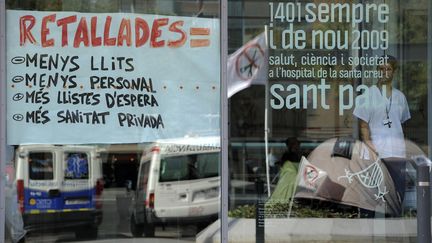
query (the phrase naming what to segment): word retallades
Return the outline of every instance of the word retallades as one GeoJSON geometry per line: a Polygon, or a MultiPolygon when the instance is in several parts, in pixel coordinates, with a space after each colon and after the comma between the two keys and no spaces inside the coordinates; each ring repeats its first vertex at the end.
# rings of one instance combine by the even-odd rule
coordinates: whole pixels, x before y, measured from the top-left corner
{"type": "Polygon", "coordinates": [[[20,17],[19,21],[20,35],[20,45],[23,46],[27,44],[39,45],[45,48],[50,47],[59,47],[72,46],[76,48],[83,46],[87,47],[110,46],[130,46],[140,47],[148,44],[151,48],[169,47],[181,47],[185,45],[187,39],[188,31],[183,28],[184,22],[185,21],[166,17],[153,19],[152,23],[148,23],[146,19],[138,17],[132,18],[121,18],[120,23],[114,24],[111,16],[96,15],[91,17],[72,15],[58,18],[56,14],[48,14],[40,19],[32,15],[27,15],[20,17]],[[175,33],[172,38],[163,38],[165,32],[175,33]]]}

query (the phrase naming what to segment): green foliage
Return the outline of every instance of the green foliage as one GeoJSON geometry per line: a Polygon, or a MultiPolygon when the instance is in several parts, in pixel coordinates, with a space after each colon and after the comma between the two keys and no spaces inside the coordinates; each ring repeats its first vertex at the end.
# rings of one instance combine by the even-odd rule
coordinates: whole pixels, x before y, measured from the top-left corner
{"type": "Polygon", "coordinates": [[[229,217],[238,218],[255,218],[255,209],[256,211],[255,205],[242,205],[233,210],[229,211],[228,214],[229,217]]]}
{"type": "MultiPolygon", "coordinates": [[[[350,207],[339,206],[319,205],[305,205],[294,201],[290,212],[290,206],[289,202],[270,202],[265,205],[265,218],[285,218],[289,217],[302,218],[358,218],[359,216],[358,211],[350,207]]],[[[240,218],[255,218],[256,209],[255,205],[242,205],[233,210],[228,213],[229,217],[240,218]]]]}
{"type": "MultiPolygon", "coordinates": [[[[289,201],[276,202],[274,201],[265,203],[265,218],[289,218],[287,217],[296,218],[359,218],[370,217],[366,211],[360,214],[358,208],[344,205],[325,202],[313,201],[305,202],[293,201],[291,211],[289,201]]],[[[255,205],[242,205],[228,212],[229,217],[238,218],[255,218],[256,210],[255,205]]],[[[416,218],[416,210],[408,210],[403,213],[402,217],[407,218],[416,218]]]]}

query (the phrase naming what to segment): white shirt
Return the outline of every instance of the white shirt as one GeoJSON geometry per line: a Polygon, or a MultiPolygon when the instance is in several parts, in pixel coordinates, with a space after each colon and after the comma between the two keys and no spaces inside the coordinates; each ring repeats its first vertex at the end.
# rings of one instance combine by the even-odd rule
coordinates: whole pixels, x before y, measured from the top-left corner
{"type": "Polygon", "coordinates": [[[379,157],[383,158],[394,157],[405,157],[405,144],[403,130],[401,124],[411,118],[407,101],[403,93],[393,87],[391,98],[384,97],[377,85],[373,85],[369,90],[360,96],[353,113],[355,116],[368,123],[372,141],[378,153],[379,157]],[[387,120],[387,113],[391,123],[390,127],[384,124],[387,120]]]}

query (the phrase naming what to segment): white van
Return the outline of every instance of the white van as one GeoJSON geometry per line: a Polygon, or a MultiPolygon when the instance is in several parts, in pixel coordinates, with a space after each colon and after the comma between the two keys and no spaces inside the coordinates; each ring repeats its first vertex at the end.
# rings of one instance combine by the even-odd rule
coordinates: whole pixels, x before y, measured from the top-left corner
{"type": "Polygon", "coordinates": [[[140,163],[137,185],[134,196],[132,213],[130,220],[131,234],[136,237],[140,237],[143,233],[147,236],[154,236],[156,225],[183,224],[195,224],[202,227],[218,218],[219,208],[219,197],[220,179],[219,175],[220,145],[219,137],[209,137],[207,138],[187,138],[159,141],[149,146],[144,151],[140,163]]]}
{"type": "Polygon", "coordinates": [[[102,219],[102,205],[101,196],[103,189],[103,178],[99,153],[94,146],[82,146],[32,145],[23,145],[16,148],[15,161],[15,168],[16,174],[15,181],[17,192],[18,207],[23,217],[24,227],[28,232],[46,230],[74,230],[77,238],[97,238],[98,227],[102,219]]]}

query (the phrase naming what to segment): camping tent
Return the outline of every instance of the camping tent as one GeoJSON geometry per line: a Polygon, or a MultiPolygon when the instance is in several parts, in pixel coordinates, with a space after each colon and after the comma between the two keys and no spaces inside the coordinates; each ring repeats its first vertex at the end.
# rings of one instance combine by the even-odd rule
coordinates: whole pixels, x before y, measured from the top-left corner
{"type": "MultiPolygon", "coordinates": [[[[405,188],[396,188],[395,185],[401,186],[400,179],[404,177],[405,170],[399,172],[400,178],[389,172],[395,163],[403,164],[403,166],[397,168],[403,168],[407,159],[400,159],[387,161],[379,158],[363,142],[350,139],[337,138],[328,140],[319,145],[307,158],[302,158],[298,174],[298,184],[294,198],[306,198],[323,200],[356,207],[395,216],[400,215],[403,196],[398,192],[403,192],[405,188]]],[[[413,143],[408,141],[406,144],[408,158],[425,154],[413,143]]],[[[402,187],[405,181],[402,179],[402,187]]]]}

